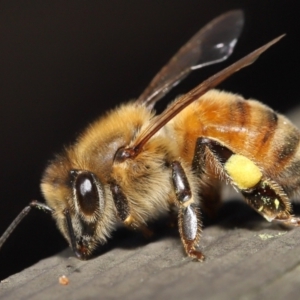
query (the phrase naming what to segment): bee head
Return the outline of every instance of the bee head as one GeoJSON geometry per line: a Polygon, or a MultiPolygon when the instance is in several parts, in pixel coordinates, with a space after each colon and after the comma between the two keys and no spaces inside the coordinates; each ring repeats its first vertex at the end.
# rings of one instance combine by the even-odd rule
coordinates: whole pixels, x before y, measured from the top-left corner
{"type": "Polygon", "coordinates": [[[69,243],[76,256],[81,259],[86,259],[90,257],[99,244],[104,244],[112,231],[116,220],[111,201],[106,201],[109,192],[99,178],[93,173],[86,170],[69,168],[67,159],[63,157],[58,157],[55,161],[50,164],[46,170],[42,179],[41,188],[47,203],[53,210],[52,214],[60,230],[69,243]]]}

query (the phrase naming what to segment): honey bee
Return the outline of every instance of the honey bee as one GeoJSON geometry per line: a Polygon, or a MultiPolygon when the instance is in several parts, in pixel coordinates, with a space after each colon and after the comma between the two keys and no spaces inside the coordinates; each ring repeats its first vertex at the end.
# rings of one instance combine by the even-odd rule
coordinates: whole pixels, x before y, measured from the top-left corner
{"type": "Polygon", "coordinates": [[[292,215],[289,199],[300,187],[300,131],[287,119],[256,100],[244,100],[242,96],[212,89],[235,72],[255,61],[258,56],[281,38],[277,38],[206,80],[185,95],[179,97],[160,114],[155,114],[153,105],[193,70],[223,61],[231,54],[243,27],[244,19],[242,11],[236,10],[223,14],[209,23],[192,37],[159,72],[138,99],[120,106],[101,117],[84,130],[73,145],[66,148],[50,162],[42,177],[41,188],[47,204],[33,201],[20,213],[0,239],[0,247],[27,213],[34,207],[51,213],[59,229],[78,258],[87,259],[92,256],[98,246],[105,243],[119,222],[131,229],[140,230],[146,235],[151,235],[146,223],[177,207],[180,237],[186,253],[189,257],[202,261],[204,256],[198,248],[202,228],[199,208],[212,213],[220,204],[220,182],[224,181],[230,184],[245,197],[248,204],[269,221],[277,220],[290,225],[300,225],[300,220],[292,215]]]}

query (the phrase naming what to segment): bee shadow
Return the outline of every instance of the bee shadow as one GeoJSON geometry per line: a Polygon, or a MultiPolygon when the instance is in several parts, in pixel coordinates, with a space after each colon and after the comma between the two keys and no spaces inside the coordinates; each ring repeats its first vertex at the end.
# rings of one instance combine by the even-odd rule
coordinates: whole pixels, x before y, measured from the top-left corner
{"type": "Polygon", "coordinates": [[[148,225],[149,229],[154,233],[151,237],[145,237],[142,233],[137,230],[130,230],[124,227],[120,228],[114,232],[112,238],[104,245],[100,246],[98,250],[95,251],[95,256],[103,255],[103,254],[116,248],[128,249],[133,249],[144,246],[150,243],[166,238],[170,238],[179,239],[179,235],[177,226],[170,227],[168,223],[169,219],[167,218],[162,218],[154,222],[150,222],[148,225]]]}

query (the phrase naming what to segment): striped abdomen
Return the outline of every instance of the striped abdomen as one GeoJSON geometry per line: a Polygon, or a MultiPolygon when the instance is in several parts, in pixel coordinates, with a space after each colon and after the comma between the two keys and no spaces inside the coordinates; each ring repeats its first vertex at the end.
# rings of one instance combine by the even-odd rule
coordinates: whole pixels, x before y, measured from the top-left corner
{"type": "Polygon", "coordinates": [[[212,90],[200,98],[199,100],[188,107],[174,119],[171,125],[177,134],[178,144],[181,148],[181,155],[188,161],[192,161],[195,144],[198,137],[208,137],[216,140],[234,152],[245,156],[252,160],[262,171],[266,176],[280,184],[288,194],[297,189],[300,183],[300,153],[299,148],[300,136],[300,132],[290,121],[280,114],[276,114],[273,110],[259,102],[254,100],[244,100],[241,96],[223,92],[212,90]]]}

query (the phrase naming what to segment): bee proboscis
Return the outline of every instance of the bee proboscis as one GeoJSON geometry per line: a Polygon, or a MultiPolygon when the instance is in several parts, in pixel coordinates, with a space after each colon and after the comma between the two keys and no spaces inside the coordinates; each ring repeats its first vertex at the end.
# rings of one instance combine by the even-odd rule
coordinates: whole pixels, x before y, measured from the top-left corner
{"type": "Polygon", "coordinates": [[[290,197],[298,190],[300,179],[300,132],[286,118],[256,100],[245,100],[239,95],[213,90],[214,87],[240,69],[251,64],[266,50],[282,37],[277,38],[206,80],[185,95],[179,97],[157,116],[154,111],[154,105],[170,90],[193,70],[225,60],[232,52],[242,30],[244,18],[240,9],[223,14],[209,23],[192,37],[158,73],[138,99],[120,106],[101,117],[84,130],[73,145],[67,148],[50,162],[43,175],[41,185],[46,204],[34,201],[22,211],[0,239],[0,247],[31,208],[36,207],[51,213],[59,229],[78,258],[88,259],[97,247],[105,242],[118,223],[150,235],[147,223],[176,207],[178,211],[178,223],[180,236],[187,255],[200,261],[205,258],[198,248],[201,232],[200,207],[210,213],[220,205],[219,181],[226,181],[244,196],[248,204],[268,220],[276,220],[291,225],[299,225],[299,219],[291,215],[290,197]]]}

